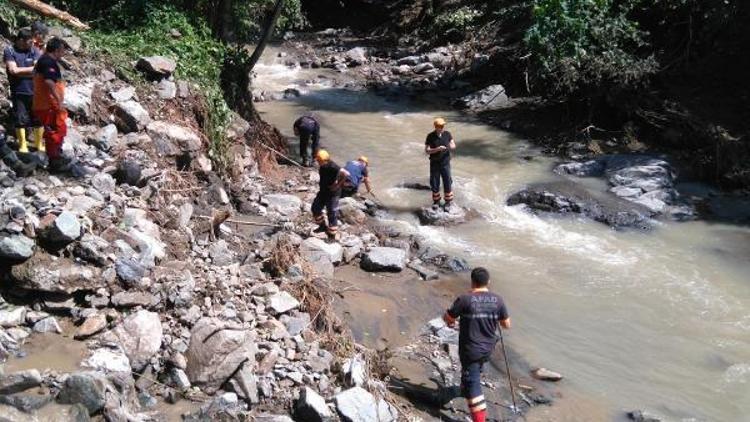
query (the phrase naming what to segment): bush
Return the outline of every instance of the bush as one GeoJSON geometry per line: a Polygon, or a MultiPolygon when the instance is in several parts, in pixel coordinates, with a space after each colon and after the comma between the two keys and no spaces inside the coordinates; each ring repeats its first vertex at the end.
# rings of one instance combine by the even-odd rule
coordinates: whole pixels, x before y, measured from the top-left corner
{"type": "Polygon", "coordinates": [[[638,24],[628,17],[638,0],[618,2],[611,0],[535,0],[532,26],[527,30],[525,41],[538,68],[536,74],[553,93],[567,95],[579,90],[597,90],[609,84],[624,87],[633,87],[658,70],[656,59],[650,54],[643,56],[642,52],[648,50],[647,34],[639,28],[638,24]]]}
{"type": "Polygon", "coordinates": [[[204,124],[204,131],[210,140],[210,155],[218,169],[222,169],[226,163],[226,141],[224,132],[229,120],[229,108],[226,103],[220,84],[220,75],[227,49],[225,45],[213,38],[210,29],[204,24],[192,22],[186,14],[168,6],[154,8],[149,6],[145,18],[137,25],[127,29],[108,31],[98,28],[81,34],[89,50],[94,54],[111,63],[119,74],[132,81],[140,81],[142,76],[133,69],[132,62],[142,56],[161,55],[177,59],[176,78],[190,81],[198,85],[207,103],[207,120],[204,124]],[[176,38],[170,35],[170,30],[177,30],[182,35],[176,38]]]}
{"type": "Polygon", "coordinates": [[[464,6],[454,10],[444,12],[436,16],[434,23],[434,27],[429,30],[438,33],[443,33],[449,31],[467,32],[479,16],[481,16],[481,12],[473,7],[464,6]]]}

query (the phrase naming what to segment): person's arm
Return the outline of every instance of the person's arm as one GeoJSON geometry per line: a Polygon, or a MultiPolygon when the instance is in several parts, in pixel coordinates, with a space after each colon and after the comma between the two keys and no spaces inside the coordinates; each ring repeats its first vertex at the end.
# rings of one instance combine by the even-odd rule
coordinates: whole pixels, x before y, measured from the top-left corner
{"type": "Polygon", "coordinates": [[[509,318],[507,318],[503,320],[498,321],[503,329],[510,329],[511,327],[511,319],[509,318]]]}
{"type": "Polygon", "coordinates": [[[58,107],[63,107],[64,99],[63,95],[58,91],[57,86],[55,81],[51,79],[45,79],[45,83],[49,89],[53,96],[57,102],[58,107]]]}
{"type": "Polygon", "coordinates": [[[454,301],[452,306],[445,312],[443,316],[443,320],[448,327],[454,328],[456,323],[462,312],[463,304],[460,297],[454,301]]]}
{"type": "Polygon", "coordinates": [[[511,327],[511,320],[504,302],[500,302],[502,303],[500,308],[498,312],[498,319],[500,326],[504,329],[510,329],[511,327]]]}
{"type": "Polygon", "coordinates": [[[429,144],[429,135],[425,143],[425,154],[430,155],[446,150],[446,147],[442,145],[434,148],[431,148],[429,144]]]}
{"type": "Polygon", "coordinates": [[[341,187],[349,176],[350,174],[346,169],[342,168],[341,168],[338,173],[336,181],[330,186],[331,190],[335,190],[341,187]]]}
{"type": "Polygon", "coordinates": [[[367,176],[366,175],[363,179],[364,184],[368,193],[372,193],[372,189],[369,177],[367,176]]]}
{"type": "Polygon", "coordinates": [[[10,61],[6,61],[6,68],[9,75],[18,76],[32,76],[34,68],[33,66],[29,67],[18,67],[17,63],[13,60],[8,60],[10,61]]]}
{"type": "Polygon", "coordinates": [[[452,138],[449,144],[450,151],[451,150],[455,150],[456,148],[455,140],[452,138]]]}

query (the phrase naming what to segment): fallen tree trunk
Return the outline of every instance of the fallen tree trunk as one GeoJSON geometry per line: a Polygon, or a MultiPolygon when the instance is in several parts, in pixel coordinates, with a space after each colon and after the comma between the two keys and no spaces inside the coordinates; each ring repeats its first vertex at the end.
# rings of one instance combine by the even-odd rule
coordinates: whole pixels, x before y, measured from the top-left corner
{"type": "Polygon", "coordinates": [[[9,0],[13,3],[24,8],[38,13],[44,16],[60,20],[79,30],[87,30],[91,28],[74,16],[38,0],[9,0]]]}

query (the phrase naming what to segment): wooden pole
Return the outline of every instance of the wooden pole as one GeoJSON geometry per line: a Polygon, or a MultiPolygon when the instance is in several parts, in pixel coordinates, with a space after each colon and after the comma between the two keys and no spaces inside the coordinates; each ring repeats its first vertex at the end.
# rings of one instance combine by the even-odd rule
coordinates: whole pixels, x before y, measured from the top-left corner
{"type": "Polygon", "coordinates": [[[74,16],[38,0],[9,0],[13,3],[24,8],[38,13],[44,16],[60,20],[79,30],[87,30],[91,28],[86,24],[74,16]]]}

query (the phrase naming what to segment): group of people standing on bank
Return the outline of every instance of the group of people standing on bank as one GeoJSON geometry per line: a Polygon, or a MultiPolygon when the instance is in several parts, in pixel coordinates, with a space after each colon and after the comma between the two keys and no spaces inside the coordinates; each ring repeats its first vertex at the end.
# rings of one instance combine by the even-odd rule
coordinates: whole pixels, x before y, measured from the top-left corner
{"type": "MultiPolygon", "coordinates": [[[[471,292],[458,297],[442,318],[448,326],[459,325],[459,357],[462,369],[461,382],[462,395],[466,398],[472,422],[485,422],[487,413],[487,401],[482,393],[481,376],[484,365],[488,361],[497,342],[500,327],[508,329],[512,326],[506,306],[501,297],[489,291],[490,273],[484,268],[478,267],[471,272],[471,292]]],[[[362,156],[341,167],[333,161],[329,152],[320,148],[320,124],[313,116],[303,116],[295,121],[293,127],[295,135],[299,136],[300,156],[304,166],[312,166],[308,148],[312,148],[312,154],[319,167],[319,190],[311,206],[314,221],[318,226],[316,233],[327,233],[329,239],[335,239],[338,228],[337,210],[339,197],[357,194],[361,182],[365,184],[368,193],[372,193],[368,167],[369,163],[368,157],[362,156]]],[[[457,145],[451,133],[445,129],[446,121],[442,118],[436,118],[433,122],[434,130],[427,135],[424,150],[429,158],[430,187],[432,196],[432,208],[438,210],[442,204],[446,211],[450,210],[454,199],[451,169],[451,156],[457,145]],[[441,196],[441,182],[443,191],[441,196]]]]}
{"type": "Polygon", "coordinates": [[[62,150],[64,139],[67,133],[66,120],[68,116],[64,106],[65,87],[60,64],[68,49],[67,43],[62,39],[54,37],[46,41],[48,29],[42,22],[36,22],[31,27],[19,30],[12,45],[6,47],[3,52],[3,59],[8,77],[13,111],[12,118],[17,146],[16,152],[8,144],[5,128],[0,126],[0,158],[20,176],[25,177],[31,174],[43,161],[43,154],[48,158],[48,171],[55,173],[77,172],[72,159],[63,158],[62,150]],[[33,135],[33,143],[30,148],[29,139],[33,135]],[[35,150],[37,154],[31,154],[31,149],[35,150]]]}

